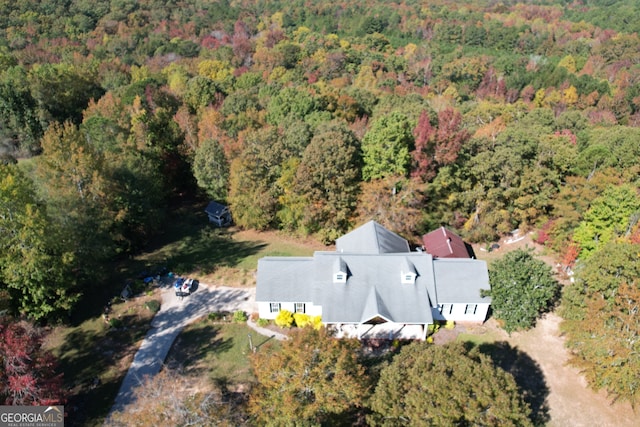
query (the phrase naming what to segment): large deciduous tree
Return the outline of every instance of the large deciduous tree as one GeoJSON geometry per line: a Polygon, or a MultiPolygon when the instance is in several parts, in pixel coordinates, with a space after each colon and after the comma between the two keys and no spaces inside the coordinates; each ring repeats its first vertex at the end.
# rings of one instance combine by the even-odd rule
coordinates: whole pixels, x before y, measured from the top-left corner
{"type": "Polygon", "coordinates": [[[550,267],[542,261],[535,258],[530,251],[519,249],[508,253],[502,258],[493,262],[489,268],[489,274],[491,286],[490,295],[492,299],[492,308],[495,316],[504,322],[504,329],[508,332],[532,327],[541,313],[549,309],[559,295],[559,284],[553,275],[550,267]]]}
{"type": "Polygon", "coordinates": [[[293,333],[278,352],[268,352],[266,348],[261,348],[252,358],[252,364],[258,383],[251,391],[249,406],[249,411],[259,425],[281,426],[335,424],[336,420],[347,423],[349,414],[363,405],[368,390],[363,368],[358,361],[359,342],[352,340],[339,340],[330,336],[325,329],[303,328],[293,333]]]}
{"type": "Polygon", "coordinates": [[[418,236],[424,215],[422,211],[424,195],[424,184],[402,177],[391,176],[386,178],[363,183],[361,193],[358,200],[357,215],[362,223],[370,220],[374,220],[386,227],[404,236],[418,236]]]}
{"type": "Polygon", "coordinates": [[[265,229],[275,222],[280,190],[276,184],[282,173],[283,162],[292,154],[283,148],[276,128],[264,128],[259,131],[247,133],[244,139],[245,148],[238,157],[233,160],[230,167],[229,186],[229,195],[228,199],[236,224],[242,227],[265,229]]]}
{"type": "Polygon", "coordinates": [[[530,410],[520,394],[514,378],[502,369],[494,367],[489,357],[482,354],[475,348],[469,351],[460,343],[437,346],[420,342],[415,342],[403,348],[382,371],[369,406],[375,413],[367,418],[373,426],[441,426],[464,425],[505,426],[528,426],[532,424],[529,418],[530,410]]]}
{"type": "Polygon", "coordinates": [[[223,149],[217,140],[210,138],[204,140],[196,150],[194,160],[192,165],[194,174],[198,184],[212,199],[222,200],[226,200],[229,174],[229,165],[223,149]]]}
{"type": "Polygon", "coordinates": [[[3,316],[0,320],[0,401],[5,405],[59,405],[64,403],[63,381],[62,374],[57,371],[57,363],[52,354],[43,349],[42,345],[44,337],[42,330],[25,321],[11,321],[3,316]]]}
{"type": "Polygon", "coordinates": [[[593,200],[583,219],[574,232],[573,240],[581,247],[580,258],[589,258],[598,248],[617,237],[628,234],[640,218],[640,197],[636,188],[628,184],[608,187],[601,196],[593,200]]]}
{"type": "Polygon", "coordinates": [[[561,314],[565,319],[561,326],[567,337],[567,345],[572,351],[571,363],[579,367],[594,389],[605,389],[616,400],[620,399],[636,404],[640,396],[640,318],[637,314],[640,310],[640,284],[637,279],[640,275],[640,244],[636,243],[612,241],[604,245],[576,269],[575,280],[564,292],[561,308],[561,314]]]}
{"type": "Polygon", "coordinates": [[[295,185],[296,192],[304,197],[306,202],[305,213],[303,219],[303,227],[310,232],[319,232],[328,241],[335,239],[341,234],[348,230],[357,199],[360,179],[360,155],[358,142],[354,136],[343,124],[332,122],[320,126],[304,153],[296,174],[295,185]]]}
{"type": "Polygon", "coordinates": [[[450,164],[456,161],[462,145],[470,138],[469,132],[462,128],[462,117],[460,113],[450,107],[438,112],[438,125],[435,129],[430,123],[430,118],[427,112],[423,111],[413,132],[415,137],[415,150],[411,153],[415,164],[411,174],[428,182],[434,177],[440,167],[450,164]]]}
{"type": "Polygon", "coordinates": [[[135,425],[187,425],[230,427],[247,424],[247,417],[243,407],[222,390],[218,390],[202,378],[192,378],[168,369],[163,369],[160,373],[150,378],[146,378],[134,391],[135,399],[121,410],[112,414],[104,425],[108,427],[125,427],[135,425]]]}
{"type": "Polygon", "coordinates": [[[54,124],[49,127],[42,140],[43,154],[37,159],[36,182],[40,195],[47,205],[48,214],[52,219],[64,232],[65,239],[61,242],[82,256],[84,261],[90,263],[107,257],[113,254],[114,246],[109,242],[108,231],[113,222],[113,216],[108,201],[108,195],[110,191],[105,161],[102,153],[89,143],[81,131],[69,121],[62,125],[54,124]]]}
{"type": "Polygon", "coordinates": [[[34,187],[16,165],[0,165],[0,289],[8,291],[12,309],[16,312],[37,320],[55,317],[69,312],[77,300],[77,296],[73,291],[74,281],[70,274],[73,267],[74,255],[59,243],[60,234],[57,227],[48,220],[45,208],[36,201],[34,187]]]}
{"type": "Polygon", "coordinates": [[[382,116],[373,122],[371,129],[366,133],[362,141],[363,161],[363,177],[366,181],[392,176],[406,176],[409,171],[411,157],[410,153],[413,148],[414,140],[412,133],[412,126],[406,115],[398,112],[392,112],[391,114],[382,116]]]}

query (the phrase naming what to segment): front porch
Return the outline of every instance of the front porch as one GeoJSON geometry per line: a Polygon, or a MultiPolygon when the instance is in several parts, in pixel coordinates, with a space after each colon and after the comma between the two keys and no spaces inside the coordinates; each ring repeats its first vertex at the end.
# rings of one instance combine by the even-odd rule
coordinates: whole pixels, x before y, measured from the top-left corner
{"type": "Polygon", "coordinates": [[[412,324],[402,324],[391,322],[384,323],[370,324],[369,323],[357,324],[327,324],[327,327],[335,333],[335,337],[340,338],[375,339],[381,339],[392,340],[396,339],[405,340],[425,340],[428,325],[412,324]]]}

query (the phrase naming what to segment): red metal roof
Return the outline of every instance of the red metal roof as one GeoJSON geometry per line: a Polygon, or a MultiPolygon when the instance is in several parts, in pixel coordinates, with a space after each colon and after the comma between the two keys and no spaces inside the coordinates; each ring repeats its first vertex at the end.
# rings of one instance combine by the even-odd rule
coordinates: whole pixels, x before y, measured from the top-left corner
{"type": "Polygon", "coordinates": [[[463,240],[456,234],[444,227],[442,227],[423,235],[423,242],[425,251],[435,257],[444,258],[471,258],[471,257],[463,240]]]}

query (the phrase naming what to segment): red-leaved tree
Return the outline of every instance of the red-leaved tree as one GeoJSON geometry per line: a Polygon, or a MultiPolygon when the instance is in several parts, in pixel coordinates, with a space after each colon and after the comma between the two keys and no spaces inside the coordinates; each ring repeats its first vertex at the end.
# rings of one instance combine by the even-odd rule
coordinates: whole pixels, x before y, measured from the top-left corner
{"type": "Polygon", "coordinates": [[[54,355],[42,348],[44,336],[42,330],[25,321],[12,321],[6,318],[0,318],[0,402],[6,405],[56,405],[64,403],[63,392],[63,379],[62,374],[57,372],[57,364],[54,355]]]}
{"type": "Polygon", "coordinates": [[[452,108],[446,108],[438,113],[438,125],[436,129],[430,124],[429,115],[426,111],[422,112],[414,130],[415,144],[415,149],[412,153],[413,165],[412,176],[419,178],[426,182],[434,178],[439,168],[455,162],[462,146],[470,137],[469,132],[462,127],[462,116],[458,111],[452,108]]]}

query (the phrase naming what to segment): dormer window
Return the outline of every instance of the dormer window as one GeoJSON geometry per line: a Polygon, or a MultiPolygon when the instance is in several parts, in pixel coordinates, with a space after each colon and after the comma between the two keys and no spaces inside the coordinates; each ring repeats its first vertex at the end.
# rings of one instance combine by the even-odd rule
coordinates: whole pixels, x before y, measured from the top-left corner
{"type": "Polygon", "coordinates": [[[346,262],[340,257],[335,260],[333,267],[333,283],[346,283],[348,275],[348,268],[346,262]]]}
{"type": "Polygon", "coordinates": [[[411,262],[405,257],[401,268],[401,284],[414,284],[417,277],[417,273],[414,266],[412,262],[411,262]]]}

